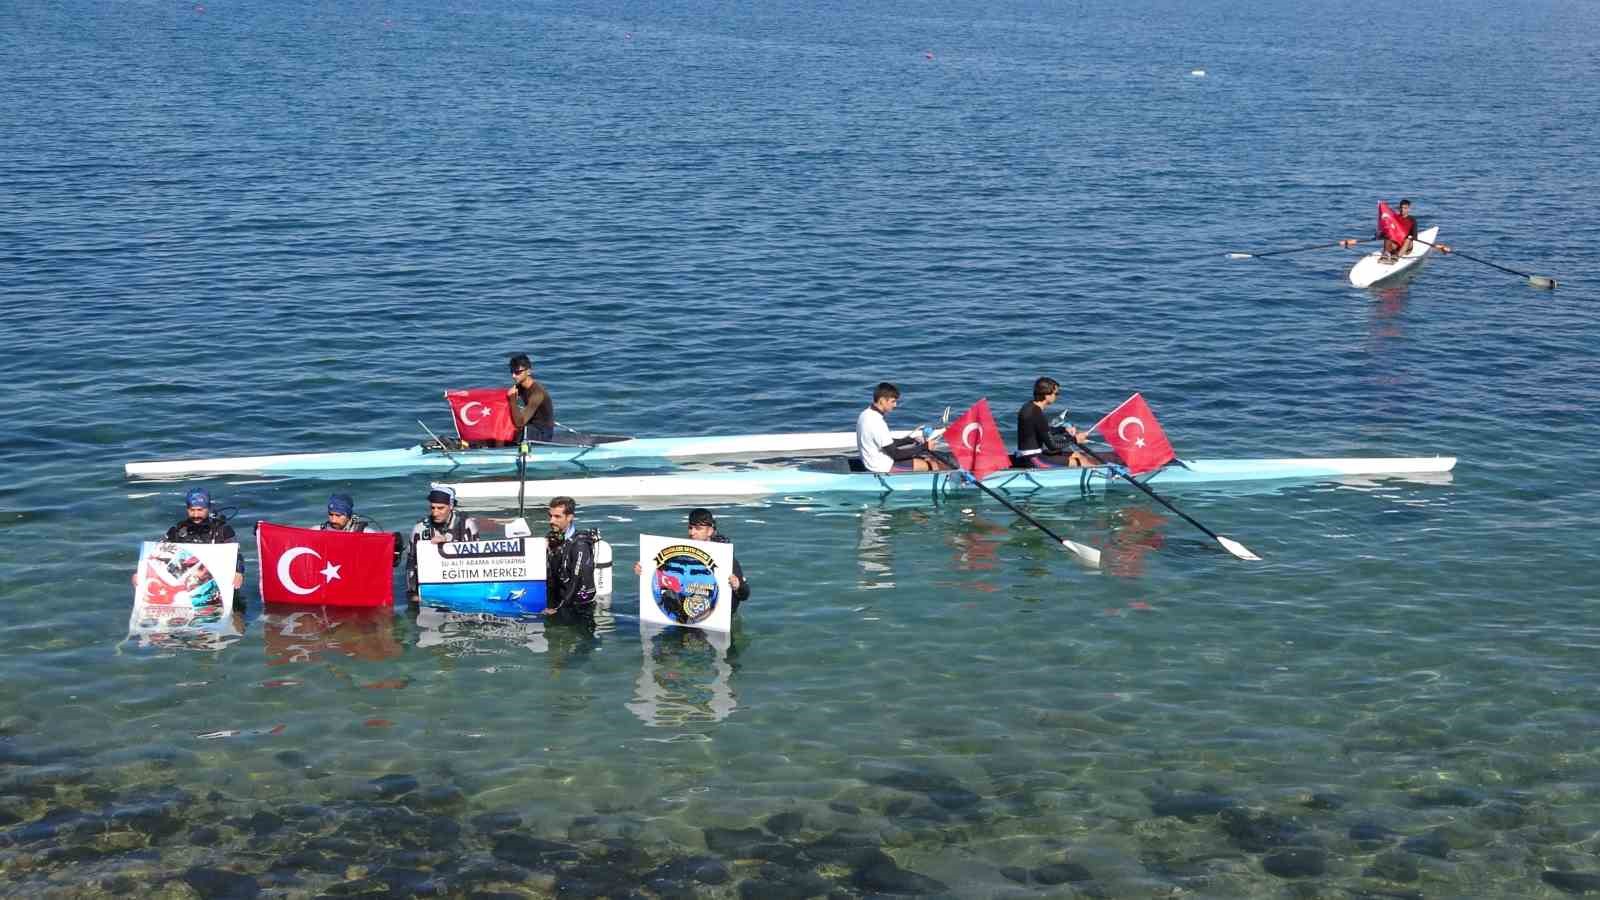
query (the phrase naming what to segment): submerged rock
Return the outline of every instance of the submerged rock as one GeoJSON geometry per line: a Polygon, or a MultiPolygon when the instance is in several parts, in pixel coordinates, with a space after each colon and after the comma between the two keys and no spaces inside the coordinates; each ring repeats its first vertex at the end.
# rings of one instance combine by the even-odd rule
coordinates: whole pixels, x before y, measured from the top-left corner
{"type": "Polygon", "coordinates": [[[1600,874],[1580,872],[1546,870],[1541,875],[1541,880],[1562,891],[1573,894],[1583,894],[1600,892],[1600,874]]]}
{"type": "Polygon", "coordinates": [[[1481,791],[1458,785],[1440,785],[1422,789],[1410,795],[1410,801],[1413,806],[1425,808],[1442,806],[1453,807],[1471,807],[1480,805],[1486,801],[1486,797],[1481,791]]]}
{"type": "Polygon", "coordinates": [[[1377,855],[1369,871],[1372,876],[1403,883],[1409,883],[1417,880],[1420,876],[1418,864],[1412,855],[1396,850],[1391,850],[1377,855]]]}
{"type": "Polygon", "coordinates": [[[576,862],[579,858],[578,849],[570,845],[545,840],[518,833],[503,833],[496,838],[492,851],[494,858],[537,871],[555,871],[559,863],[576,862]]]}
{"type": "Polygon", "coordinates": [[[1311,834],[1294,822],[1283,820],[1268,812],[1254,812],[1238,806],[1220,811],[1219,821],[1223,829],[1238,847],[1249,852],[1265,852],[1276,848],[1314,844],[1311,834]]]}
{"type": "Polygon", "coordinates": [[[763,824],[770,833],[780,836],[789,836],[798,832],[804,827],[804,817],[800,812],[789,811],[770,816],[763,824]]]}
{"type": "Polygon", "coordinates": [[[1408,852],[1440,859],[1447,859],[1451,844],[1441,830],[1434,830],[1421,835],[1410,838],[1401,843],[1401,848],[1408,852]]]}
{"type": "Polygon", "coordinates": [[[894,860],[880,853],[878,857],[857,868],[852,879],[853,884],[866,891],[883,893],[920,895],[946,891],[947,887],[941,882],[915,872],[901,868],[894,860]]]}
{"type": "Polygon", "coordinates": [[[1326,852],[1319,848],[1309,847],[1296,847],[1276,851],[1267,855],[1262,861],[1263,868],[1270,874],[1283,878],[1313,877],[1324,874],[1326,867],[1326,852]]]}
{"type": "Polygon", "coordinates": [[[254,877],[223,869],[208,867],[193,867],[184,872],[180,878],[204,900],[249,900],[260,894],[259,882],[254,877]]]}
{"type": "Polygon", "coordinates": [[[702,829],[707,847],[711,852],[733,858],[747,858],[749,848],[767,841],[767,835],[759,829],[753,828],[737,829],[713,827],[702,829]]]}
{"type": "Polygon", "coordinates": [[[1401,835],[1397,832],[1377,823],[1364,821],[1352,825],[1348,833],[1348,837],[1359,849],[1368,850],[1377,850],[1394,843],[1401,835]]]}
{"type": "Polygon", "coordinates": [[[408,774],[390,774],[372,780],[367,783],[378,797],[386,799],[402,796],[416,790],[421,785],[416,777],[408,774]]]}

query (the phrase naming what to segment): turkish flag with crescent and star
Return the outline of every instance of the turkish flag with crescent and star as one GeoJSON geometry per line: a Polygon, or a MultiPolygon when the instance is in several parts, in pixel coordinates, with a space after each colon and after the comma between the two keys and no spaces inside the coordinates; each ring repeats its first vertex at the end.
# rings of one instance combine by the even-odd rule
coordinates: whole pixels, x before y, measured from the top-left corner
{"type": "Polygon", "coordinates": [[[341,532],[310,529],[260,522],[256,534],[260,562],[262,602],[357,607],[393,606],[392,566],[396,537],[390,532],[341,532]]]}
{"type": "Polygon", "coordinates": [[[947,426],[944,433],[945,440],[956,459],[958,465],[980,480],[992,472],[1011,467],[1011,459],[993,418],[986,398],[983,398],[947,426]]]}
{"type": "Polygon", "coordinates": [[[1159,468],[1176,458],[1168,439],[1140,393],[1135,393],[1093,426],[1120,457],[1130,473],[1136,475],[1159,468]]]}
{"type": "Polygon", "coordinates": [[[1378,205],[1378,224],[1380,233],[1386,236],[1392,241],[1397,244],[1403,245],[1409,236],[1409,223],[1384,202],[1380,201],[1378,205]]]}
{"type": "Polygon", "coordinates": [[[517,438],[505,389],[493,388],[447,390],[444,395],[451,407],[458,437],[465,441],[490,441],[508,443],[517,438]]]}

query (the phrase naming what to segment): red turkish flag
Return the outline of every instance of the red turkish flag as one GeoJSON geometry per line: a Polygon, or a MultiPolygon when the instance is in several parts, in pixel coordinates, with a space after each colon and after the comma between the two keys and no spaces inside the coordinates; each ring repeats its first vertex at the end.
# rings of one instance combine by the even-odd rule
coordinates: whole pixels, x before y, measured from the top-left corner
{"type": "Polygon", "coordinates": [[[1011,461],[1003,439],[1000,435],[985,398],[980,400],[946,427],[944,437],[959,466],[981,480],[992,472],[1011,467],[1011,461]]]}
{"type": "Polygon", "coordinates": [[[447,390],[444,395],[451,407],[458,437],[465,441],[488,441],[508,443],[517,438],[505,389],[489,388],[447,390]]]}
{"type": "Polygon", "coordinates": [[[1386,202],[1380,201],[1378,205],[1378,224],[1379,232],[1397,244],[1403,245],[1409,236],[1409,222],[1388,206],[1386,202]]]}
{"type": "Polygon", "coordinates": [[[1135,393],[1093,426],[1122,459],[1130,473],[1136,475],[1159,468],[1176,458],[1167,438],[1141,394],[1135,393]]]}
{"type": "Polygon", "coordinates": [[[260,522],[256,534],[261,568],[261,592],[264,603],[279,603],[363,607],[384,607],[393,605],[392,563],[396,537],[390,532],[334,532],[260,522]]]}

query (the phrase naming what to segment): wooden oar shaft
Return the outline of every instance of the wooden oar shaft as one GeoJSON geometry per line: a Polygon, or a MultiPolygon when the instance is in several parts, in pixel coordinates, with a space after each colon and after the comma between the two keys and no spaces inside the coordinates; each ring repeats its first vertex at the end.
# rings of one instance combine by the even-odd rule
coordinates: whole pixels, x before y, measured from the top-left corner
{"type": "MultiPolygon", "coordinates": [[[[1229,254],[1245,258],[1261,258],[1327,248],[1343,246],[1343,240],[1334,242],[1262,253],[1238,254],[1229,254]]],[[[1367,239],[1363,241],[1356,241],[1360,243],[1374,239],[1367,239]]]]}
{"type": "MultiPolygon", "coordinates": [[[[1546,284],[1553,288],[1556,283],[1554,279],[1523,272],[1482,259],[1452,248],[1449,252],[1450,255],[1456,255],[1503,272],[1527,279],[1531,282],[1546,284]]],[[[1419,238],[1412,238],[1416,242],[1432,247],[1437,247],[1437,244],[1424,241],[1419,238]]]]}
{"type": "MultiPolygon", "coordinates": [[[[1128,482],[1209,536],[1220,541],[1222,537],[1174,505],[1128,473],[1116,471],[1113,467],[1112,471],[1120,475],[1128,482]]],[[[1108,462],[1093,450],[1069,435],[1067,441],[1099,463],[1110,467],[1108,462]]]]}

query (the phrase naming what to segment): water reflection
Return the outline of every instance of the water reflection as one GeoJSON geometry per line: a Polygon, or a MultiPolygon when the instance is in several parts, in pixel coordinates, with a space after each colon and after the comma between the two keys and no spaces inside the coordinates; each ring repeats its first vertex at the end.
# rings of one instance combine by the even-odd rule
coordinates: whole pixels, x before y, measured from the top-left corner
{"type": "Polygon", "coordinates": [[[418,633],[417,644],[418,648],[434,648],[448,657],[503,653],[510,647],[519,647],[536,654],[552,654],[551,669],[559,670],[570,657],[586,656],[600,646],[600,635],[615,632],[616,620],[608,604],[597,607],[593,627],[565,624],[550,624],[540,615],[509,617],[477,612],[462,612],[431,606],[413,608],[418,633]]]}
{"type": "Polygon", "coordinates": [[[339,657],[378,661],[395,658],[400,655],[402,647],[394,632],[393,608],[305,607],[272,606],[260,617],[268,665],[279,665],[310,662],[326,657],[339,657]]]}
{"type": "Polygon", "coordinates": [[[896,530],[926,526],[931,521],[927,512],[920,509],[892,509],[882,505],[868,505],[862,507],[860,515],[860,529],[856,555],[859,569],[858,588],[864,590],[893,588],[895,584],[893,577],[893,535],[896,530]]]}
{"type": "Polygon", "coordinates": [[[1104,571],[1114,576],[1130,578],[1143,574],[1145,556],[1152,550],[1160,550],[1166,543],[1165,528],[1170,516],[1144,505],[1131,505],[1126,507],[1106,509],[1105,524],[1112,537],[1105,551],[1104,571]]]}
{"type": "Polygon", "coordinates": [[[678,727],[694,723],[714,723],[727,719],[738,705],[731,684],[733,666],[731,662],[732,635],[728,633],[640,622],[640,637],[642,660],[633,700],[626,704],[629,710],[645,724],[652,727],[678,727]]]}
{"type": "Polygon", "coordinates": [[[1376,340],[1388,340],[1402,338],[1404,334],[1401,317],[1405,310],[1405,302],[1408,292],[1407,282],[1403,282],[1384,287],[1368,289],[1374,298],[1371,333],[1372,338],[1376,340]]]}

